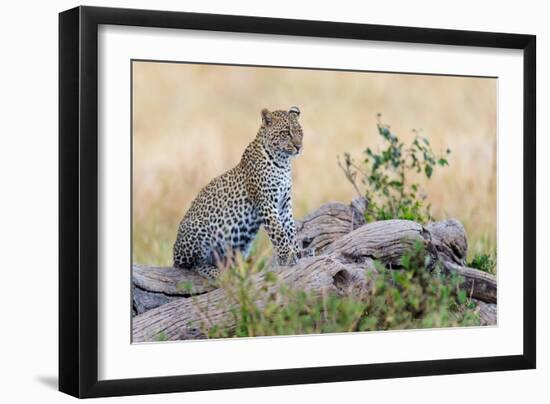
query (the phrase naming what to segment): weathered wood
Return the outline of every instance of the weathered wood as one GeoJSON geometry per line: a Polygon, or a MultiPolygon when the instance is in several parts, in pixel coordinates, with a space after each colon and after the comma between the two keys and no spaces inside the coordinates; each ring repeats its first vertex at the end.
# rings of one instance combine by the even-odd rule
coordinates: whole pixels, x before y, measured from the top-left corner
{"type": "MultiPolygon", "coordinates": [[[[213,325],[224,325],[230,328],[233,324],[233,318],[226,290],[220,288],[204,294],[176,300],[135,316],[133,320],[133,342],[155,341],[160,336],[172,340],[193,338],[197,333],[199,329],[207,330],[213,325]]],[[[294,288],[307,291],[325,291],[329,293],[349,293],[351,289],[366,288],[365,265],[343,263],[333,256],[304,257],[294,267],[274,267],[279,279],[294,288]]],[[[259,288],[267,286],[269,295],[269,288],[277,287],[267,285],[264,281],[264,274],[259,274],[255,280],[259,288]]],[[[263,307],[263,301],[257,301],[258,306],[263,307]]]]}
{"type": "Polygon", "coordinates": [[[467,254],[467,241],[465,229],[461,223],[454,219],[450,219],[442,221],[430,223],[425,227],[431,234],[432,238],[432,242],[438,253],[439,259],[443,261],[455,263],[459,265],[465,265],[467,254]]]}
{"type": "Polygon", "coordinates": [[[367,259],[378,260],[391,268],[399,268],[401,257],[406,253],[410,252],[417,242],[422,243],[435,262],[437,253],[431,242],[431,234],[420,225],[414,222],[405,220],[387,220],[367,224],[360,227],[335,241],[325,249],[324,254],[338,254],[343,257],[349,262],[363,262],[367,259]]]}
{"type": "Polygon", "coordinates": [[[315,251],[315,255],[319,254],[330,244],[339,238],[345,235],[364,224],[364,213],[367,201],[363,198],[357,198],[349,205],[338,202],[330,202],[322,206],[296,223],[298,242],[301,248],[315,251]]]}
{"type": "Polygon", "coordinates": [[[472,299],[477,305],[476,309],[480,317],[480,325],[484,326],[491,325],[497,325],[497,303],[487,303],[476,299],[472,299]]]}
{"type": "Polygon", "coordinates": [[[180,298],[196,295],[208,292],[214,289],[214,285],[193,271],[183,269],[168,267],[150,267],[137,264],[132,265],[132,279],[133,287],[132,291],[133,311],[134,315],[142,313],[146,311],[180,298]]]}
{"type": "MultiPolygon", "coordinates": [[[[466,237],[462,225],[455,220],[434,223],[424,227],[411,221],[401,220],[392,220],[363,224],[361,208],[337,203],[328,203],[298,223],[298,238],[305,248],[313,248],[317,255],[300,259],[294,267],[282,267],[272,264],[271,270],[276,272],[280,280],[297,289],[318,292],[349,293],[353,290],[367,290],[371,279],[366,277],[366,269],[375,273],[373,262],[377,259],[392,268],[399,268],[401,258],[415,243],[420,242],[424,245],[433,262],[443,261],[445,269],[450,272],[456,272],[465,278],[465,284],[473,298],[490,303],[496,302],[496,281],[491,275],[459,265],[465,261],[467,250],[466,237]]],[[[233,321],[227,291],[219,288],[202,294],[179,298],[135,316],[133,322],[133,342],[151,341],[159,338],[184,339],[204,337],[203,333],[213,324],[223,324],[230,327],[233,321]]],[[[155,279],[155,289],[159,291],[174,291],[168,285],[172,276],[180,282],[180,275],[188,278],[189,274],[179,275],[170,270],[156,269],[154,275],[142,275],[148,270],[140,266],[140,286],[151,289],[143,280],[145,276],[155,279]],[[161,274],[163,282],[156,282],[161,274]]],[[[488,324],[491,320],[489,306],[479,304],[480,310],[488,324]]],[[[259,274],[254,280],[258,287],[270,287],[264,280],[264,274],[259,274]]],[[[206,285],[202,291],[213,285],[206,285]]],[[[197,281],[197,285],[205,284],[197,281]]]]}
{"type": "Polygon", "coordinates": [[[133,315],[141,314],[146,311],[170,302],[177,299],[181,298],[181,296],[173,296],[162,294],[164,293],[149,292],[140,288],[133,286],[132,291],[132,300],[133,304],[132,311],[133,315]]]}
{"type": "Polygon", "coordinates": [[[200,294],[213,290],[214,286],[204,278],[193,271],[184,269],[168,267],[152,267],[136,264],[133,267],[132,277],[133,283],[138,288],[151,292],[156,292],[176,296],[188,296],[191,294],[200,294]]]}
{"type": "MultiPolygon", "coordinates": [[[[192,271],[183,269],[168,267],[151,267],[135,264],[132,271],[133,293],[132,297],[133,303],[133,315],[139,314],[182,297],[187,297],[208,292],[214,289],[213,285],[192,271]],[[191,291],[184,286],[191,286],[191,291]]],[[[305,250],[314,251],[317,255],[329,244],[365,223],[364,218],[364,212],[367,201],[363,198],[357,198],[348,205],[337,202],[329,202],[297,222],[298,243],[305,250]]]]}
{"type": "Polygon", "coordinates": [[[455,273],[464,278],[464,281],[460,287],[468,291],[471,297],[488,303],[497,303],[497,286],[496,277],[485,272],[472,268],[457,265],[450,262],[444,262],[444,266],[447,271],[451,273],[455,273]]]}

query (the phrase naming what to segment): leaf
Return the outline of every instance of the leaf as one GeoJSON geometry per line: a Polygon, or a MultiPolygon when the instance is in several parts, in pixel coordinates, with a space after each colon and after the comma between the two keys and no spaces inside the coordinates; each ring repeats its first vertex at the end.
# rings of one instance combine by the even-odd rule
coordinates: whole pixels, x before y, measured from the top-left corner
{"type": "Polygon", "coordinates": [[[266,282],[271,283],[275,283],[277,279],[277,277],[274,272],[269,271],[267,272],[266,273],[265,278],[266,282]]]}
{"type": "Polygon", "coordinates": [[[392,187],[398,188],[402,188],[403,187],[403,183],[401,181],[393,180],[391,181],[390,181],[388,185],[392,187]]]}
{"type": "Polygon", "coordinates": [[[457,297],[458,301],[461,305],[465,303],[467,298],[467,294],[465,290],[459,290],[457,297]]]}
{"type": "Polygon", "coordinates": [[[176,289],[185,291],[189,293],[192,292],[193,288],[193,284],[191,282],[187,281],[182,281],[184,282],[180,282],[176,285],[176,289]]]}
{"type": "Polygon", "coordinates": [[[405,269],[409,268],[410,264],[410,255],[403,255],[401,258],[401,264],[405,269]]]}
{"type": "Polygon", "coordinates": [[[438,163],[441,167],[442,166],[448,165],[448,161],[446,159],[442,158],[441,157],[438,161],[438,163]]]}
{"type": "Polygon", "coordinates": [[[426,165],[425,168],[425,173],[427,177],[427,178],[431,178],[433,171],[433,169],[431,165],[426,165]]]}
{"type": "Polygon", "coordinates": [[[382,127],[382,125],[379,129],[379,133],[386,139],[389,139],[390,133],[389,129],[386,127],[382,127]]]}

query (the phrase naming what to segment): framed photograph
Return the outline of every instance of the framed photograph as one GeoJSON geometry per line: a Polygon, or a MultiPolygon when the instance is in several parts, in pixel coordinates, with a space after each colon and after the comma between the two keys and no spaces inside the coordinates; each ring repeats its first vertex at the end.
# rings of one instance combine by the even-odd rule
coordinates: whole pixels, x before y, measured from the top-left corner
{"type": "Polygon", "coordinates": [[[535,74],[536,40],[534,35],[496,33],[159,11],[79,7],[59,14],[60,260],[59,273],[59,390],[79,398],[403,377],[535,368],[536,359],[535,322],[535,74]]]}

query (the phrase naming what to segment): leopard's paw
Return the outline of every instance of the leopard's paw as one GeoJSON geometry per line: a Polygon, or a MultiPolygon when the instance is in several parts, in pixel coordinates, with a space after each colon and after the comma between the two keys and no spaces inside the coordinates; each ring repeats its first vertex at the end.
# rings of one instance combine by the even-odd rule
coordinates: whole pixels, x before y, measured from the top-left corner
{"type": "Polygon", "coordinates": [[[296,264],[298,259],[297,254],[293,252],[287,254],[279,255],[278,259],[279,265],[284,266],[292,266],[296,264]]]}

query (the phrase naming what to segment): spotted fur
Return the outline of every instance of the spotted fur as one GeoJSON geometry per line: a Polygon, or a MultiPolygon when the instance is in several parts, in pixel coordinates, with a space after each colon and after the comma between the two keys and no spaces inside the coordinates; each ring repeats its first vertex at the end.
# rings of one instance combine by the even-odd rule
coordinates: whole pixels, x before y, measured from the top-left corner
{"type": "Polygon", "coordinates": [[[273,245],[280,265],[293,265],[296,261],[298,252],[295,224],[292,212],[291,183],[291,158],[298,155],[303,147],[302,141],[303,135],[298,119],[300,112],[297,107],[292,107],[287,111],[279,110],[271,112],[266,109],[261,110],[262,123],[256,137],[247,147],[238,165],[213,180],[201,190],[180,223],[173,250],[174,266],[191,269],[208,278],[215,278],[219,272],[218,268],[220,263],[224,263],[235,251],[239,251],[246,257],[260,226],[264,226],[273,245]]]}

